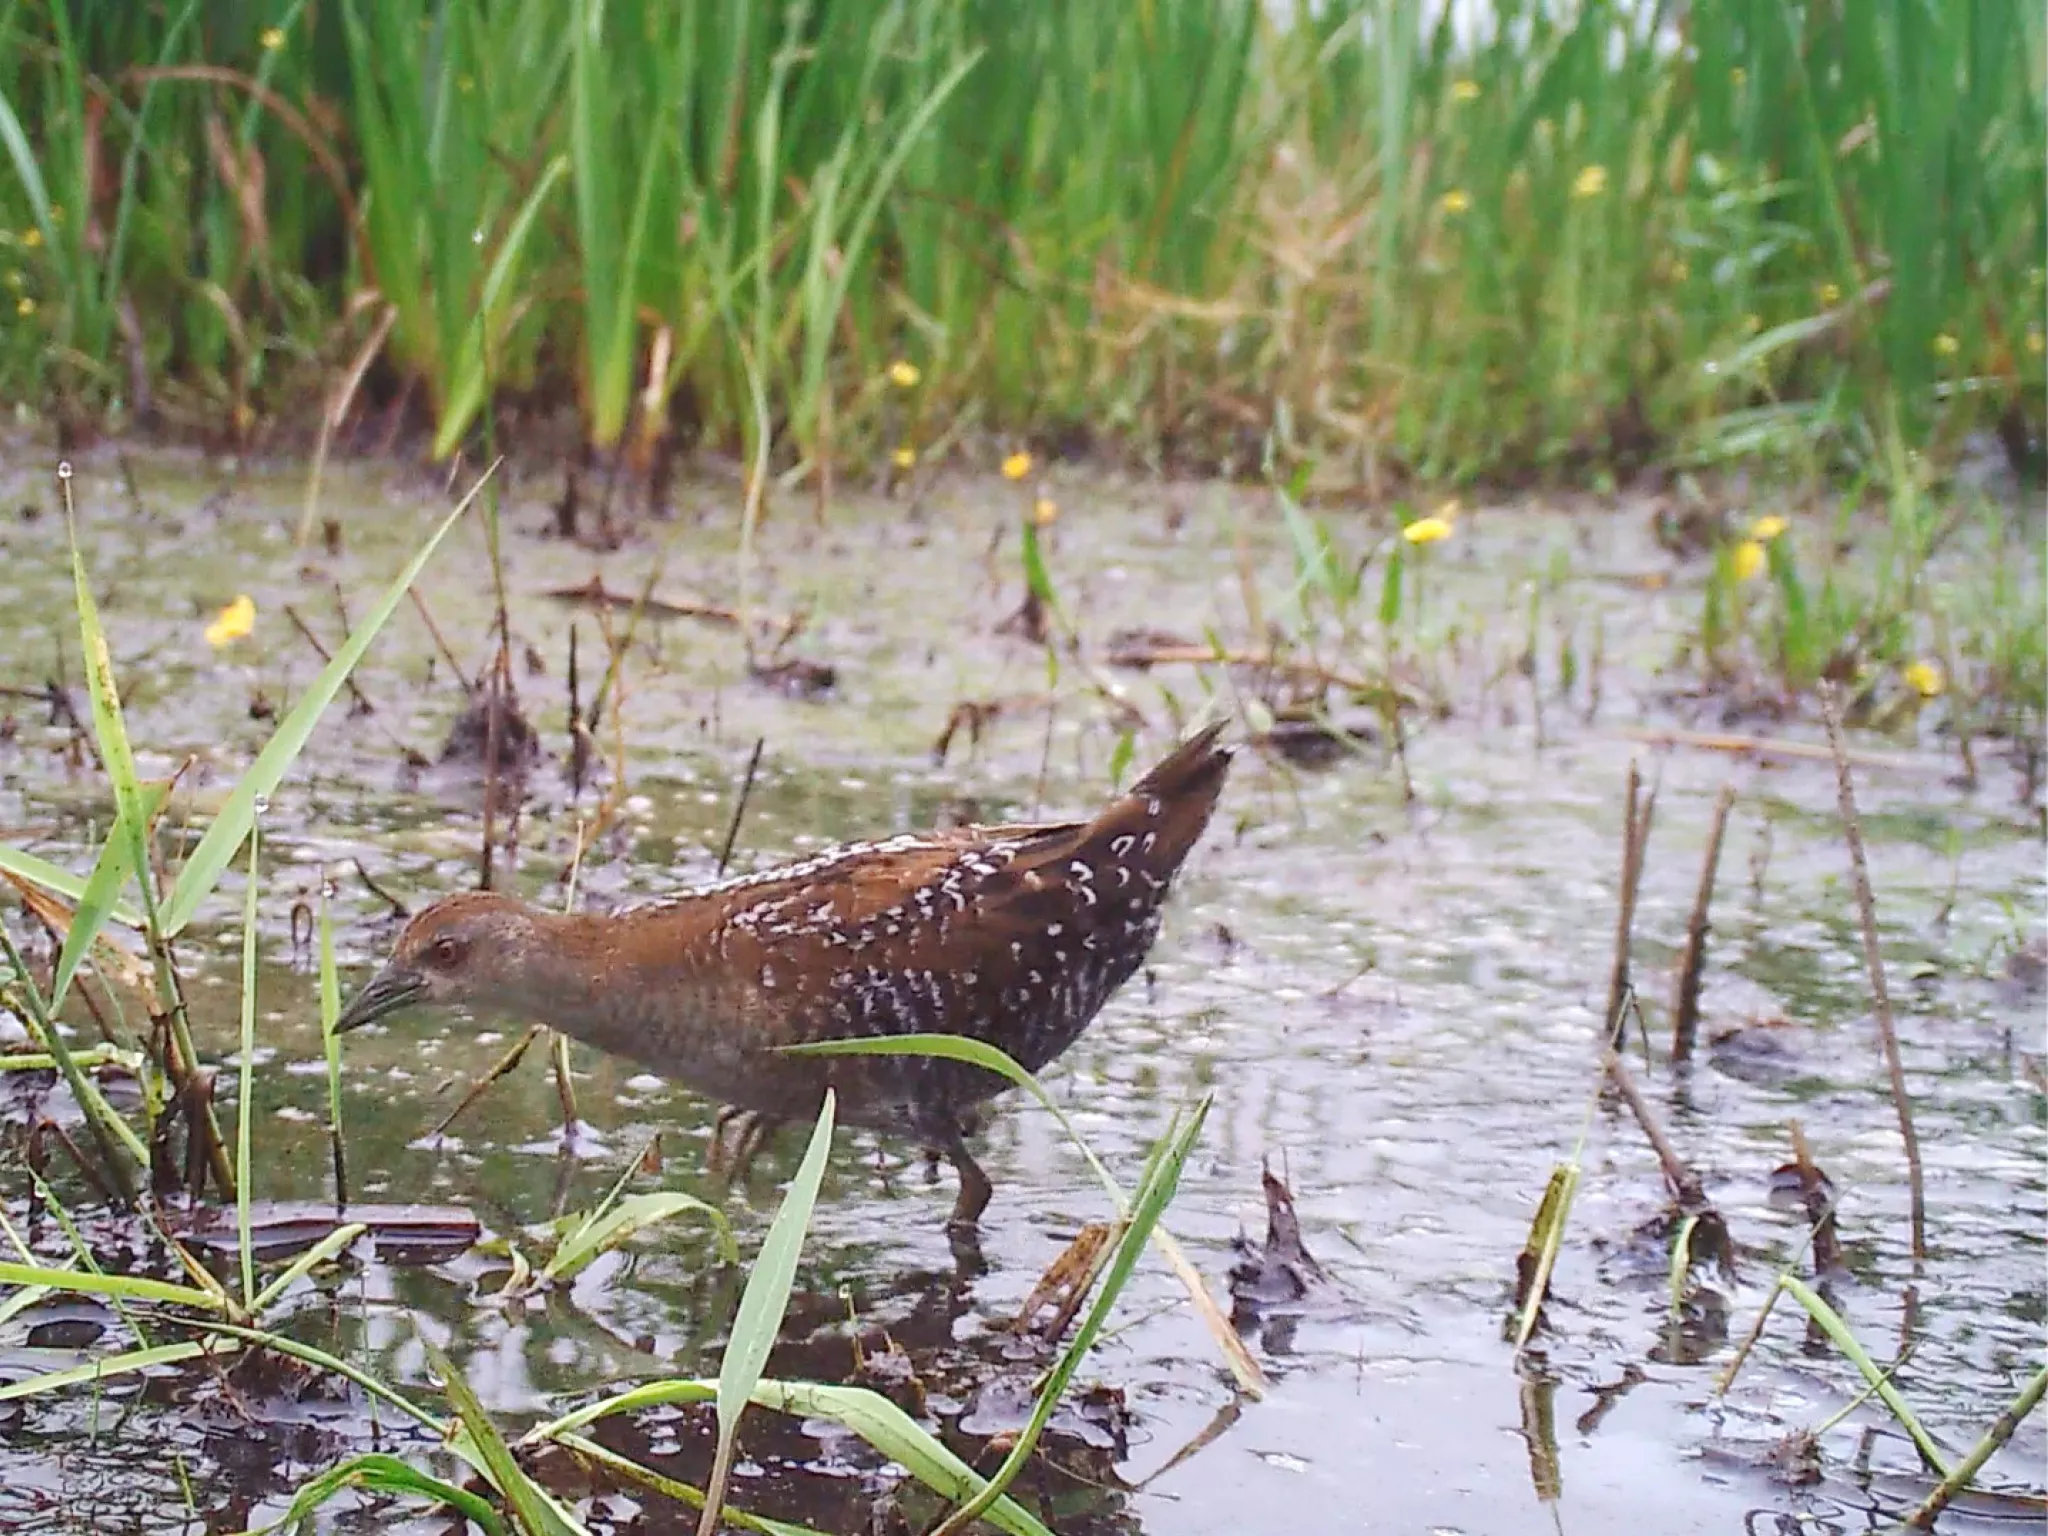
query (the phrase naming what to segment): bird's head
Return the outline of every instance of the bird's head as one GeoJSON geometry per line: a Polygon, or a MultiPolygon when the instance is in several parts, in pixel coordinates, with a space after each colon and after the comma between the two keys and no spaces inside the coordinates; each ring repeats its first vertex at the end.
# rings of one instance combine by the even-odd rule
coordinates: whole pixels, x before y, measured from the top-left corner
{"type": "Polygon", "coordinates": [[[352,1030],[414,1005],[465,1005],[485,1011],[502,1011],[523,995],[527,972],[540,938],[540,916],[516,900],[491,892],[468,892],[444,898],[416,914],[402,931],[390,959],[346,1006],[336,1024],[337,1032],[352,1030]]]}

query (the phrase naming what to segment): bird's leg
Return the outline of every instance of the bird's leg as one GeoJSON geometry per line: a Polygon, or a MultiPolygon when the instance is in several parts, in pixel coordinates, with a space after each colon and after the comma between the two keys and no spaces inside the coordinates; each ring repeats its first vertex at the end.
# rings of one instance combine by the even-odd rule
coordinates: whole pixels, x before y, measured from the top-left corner
{"type": "Polygon", "coordinates": [[[978,1228],[971,1225],[949,1224],[946,1230],[950,1252],[955,1264],[955,1282],[963,1288],[987,1272],[989,1267],[981,1246],[978,1228]]]}
{"type": "Polygon", "coordinates": [[[905,1127],[924,1148],[929,1166],[935,1167],[937,1157],[943,1155],[956,1169],[960,1182],[958,1197],[948,1221],[949,1230],[971,1232],[992,1197],[992,1184],[966,1145],[966,1135],[980,1128],[981,1118],[972,1108],[960,1114],[928,1103],[911,1107],[905,1127]]]}
{"type": "Polygon", "coordinates": [[[735,1123],[743,1122],[748,1112],[734,1105],[722,1104],[715,1112],[711,1137],[706,1148],[705,1157],[707,1174],[715,1180],[724,1181],[728,1179],[730,1158],[729,1135],[735,1123]]]}
{"type": "Polygon", "coordinates": [[[727,1187],[743,1181],[755,1157],[782,1122],[759,1112],[730,1105],[721,1105],[714,1118],[713,1136],[707,1152],[707,1170],[712,1178],[727,1187]]]}
{"type": "Polygon", "coordinates": [[[972,1230],[992,1198],[992,1184],[969,1150],[959,1130],[955,1129],[939,1148],[953,1164],[959,1176],[960,1189],[948,1223],[949,1228],[972,1230]]]}

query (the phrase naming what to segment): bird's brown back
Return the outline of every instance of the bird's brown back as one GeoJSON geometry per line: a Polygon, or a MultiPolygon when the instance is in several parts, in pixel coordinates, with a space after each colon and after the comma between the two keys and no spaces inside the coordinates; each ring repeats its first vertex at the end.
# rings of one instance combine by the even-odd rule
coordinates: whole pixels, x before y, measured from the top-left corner
{"type": "Polygon", "coordinates": [[[698,1019],[646,1019],[652,1031],[679,1037],[627,1053],[696,1067],[669,1071],[740,1104],[772,1113],[808,1113],[827,1082],[839,1089],[849,1119],[873,1123],[909,1120],[925,1131],[1003,1086],[987,1072],[925,1057],[794,1058],[772,1054],[774,1045],[927,1032],[964,1035],[996,1045],[1034,1073],[1063,1053],[1150,951],[1171,882],[1211,817],[1231,758],[1213,726],[1186,741],[1131,789],[1088,822],[968,827],[831,850],[807,862],[737,879],[621,914],[625,953],[692,990],[698,1019]]]}

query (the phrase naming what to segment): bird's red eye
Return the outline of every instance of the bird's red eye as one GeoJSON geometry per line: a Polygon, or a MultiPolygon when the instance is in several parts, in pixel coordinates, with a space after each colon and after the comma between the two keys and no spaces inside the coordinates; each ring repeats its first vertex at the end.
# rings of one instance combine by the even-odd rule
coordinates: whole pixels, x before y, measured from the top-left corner
{"type": "Polygon", "coordinates": [[[429,949],[429,959],[437,968],[451,968],[461,961],[466,947],[463,941],[452,935],[442,935],[434,940],[429,949]]]}

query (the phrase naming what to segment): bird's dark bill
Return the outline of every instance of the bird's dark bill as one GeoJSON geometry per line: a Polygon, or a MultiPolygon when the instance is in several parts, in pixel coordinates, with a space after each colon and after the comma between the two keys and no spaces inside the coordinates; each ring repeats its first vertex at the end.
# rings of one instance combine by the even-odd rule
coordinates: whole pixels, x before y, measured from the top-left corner
{"type": "Polygon", "coordinates": [[[426,988],[424,979],[410,972],[387,968],[376,975],[351,1001],[336,1021],[336,1033],[346,1032],[383,1018],[415,1003],[424,995],[426,988]]]}

